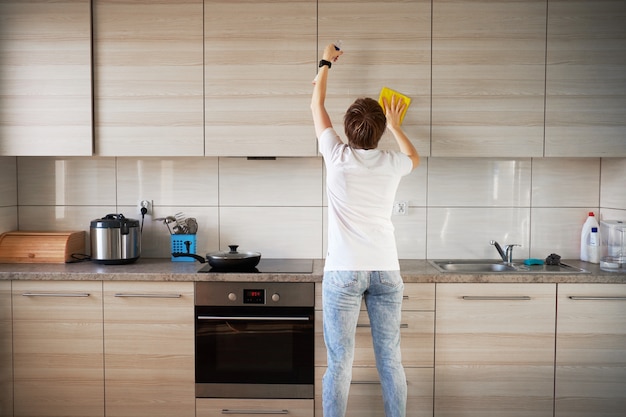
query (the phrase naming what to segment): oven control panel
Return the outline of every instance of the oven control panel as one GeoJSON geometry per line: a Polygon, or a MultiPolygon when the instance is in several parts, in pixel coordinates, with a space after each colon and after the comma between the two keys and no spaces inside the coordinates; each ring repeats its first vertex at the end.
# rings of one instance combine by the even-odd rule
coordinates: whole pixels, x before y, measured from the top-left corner
{"type": "Polygon", "coordinates": [[[277,283],[227,282],[196,282],[195,306],[235,306],[239,305],[256,306],[300,306],[305,307],[314,306],[314,283],[293,283],[281,282],[277,283]]]}

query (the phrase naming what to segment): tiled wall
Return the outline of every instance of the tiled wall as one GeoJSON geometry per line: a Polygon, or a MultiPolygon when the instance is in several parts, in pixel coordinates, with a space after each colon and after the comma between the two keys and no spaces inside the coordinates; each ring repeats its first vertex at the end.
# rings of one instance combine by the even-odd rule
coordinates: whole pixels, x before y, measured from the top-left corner
{"type": "MultiPolygon", "coordinates": [[[[325,251],[326,200],[323,189],[324,173],[321,158],[280,158],[274,161],[239,158],[101,158],[1,157],[0,162],[0,232],[12,230],[89,230],[90,221],[110,213],[122,213],[127,217],[141,219],[137,204],[142,199],[153,200],[154,216],[146,216],[143,227],[142,257],[168,257],[170,249],[168,228],[153,219],[181,212],[197,219],[200,226],[197,245],[199,254],[226,248],[228,244],[239,244],[242,250],[260,251],[264,257],[323,258],[325,251]]],[[[421,166],[402,182],[396,200],[409,202],[408,215],[394,217],[400,257],[413,259],[460,258],[496,258],[496,250],[488,244],[492,238],[503,244],[518,243],[523,246],[515,250],[515,258],[544,257],[555,252],[566,258],[578,258],[580,230],[588,211],[595,211],[603,219],[626,219],[626,158],[545,158],[531,159],[465,158],[423,158],[421,166]]]]}

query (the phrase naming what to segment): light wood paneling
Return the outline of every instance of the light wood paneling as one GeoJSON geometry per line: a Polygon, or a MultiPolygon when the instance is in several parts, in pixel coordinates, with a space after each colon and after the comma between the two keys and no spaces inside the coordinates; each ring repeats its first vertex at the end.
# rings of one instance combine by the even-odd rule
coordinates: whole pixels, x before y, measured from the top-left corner
{"type": "Polygon", "coordinates": [[[433,0],[432,85],[432,156],[496,156],[528,157],[543,156],[546,0],[511,1],[507,0],[495,1],[433,0]]]}
{"type": "MultiPolygon", "coordinates": [[[[435,311],[435,284],[425,283],[405,283],[403,295],[403,310],[422,311],[435,311]]],[[[315,283],[315,310],[322,310],[322,283],[315,283]]],[[[363,302],[360,309],[365,311],[365,305],[363,302]]]]}
{"type": "Polygon", "coordinates": [[[556,284],[437,284],[436,342],[435,353],[435,417],[482,416],[491,415],[523,417],[552,416],[554,380],[554,348],[556,284]]]}
{"type": "Polygon", "coordinates": [[[81,281],[13,281],[13,311],[14,399],[14,416],[19,417],[49,416],[54,417],[81,416],[104,417],[104,379],[102,333],[102,283],[81,281]]]}
{"type": "Polygon", "coordinates": [[[315,74],[316,27],[316,0],[269,0],[223,1],[205,0],[205,57],[206,155],[257,156],[316,156],[317,148],[310,110],[311,82],[315,74]]]}
{"type": "Polygon", "coordinates": [[[314,400],[272,399],[212,399],[205,398],[197,400],[196,413],[196,417],[214,417],[226,414],[245,415],[269,415],[284,414],[295,417],[313,417],[314,404],[314,400]]]}
{"type": "Polygon", "coordinates": [[[548,5],[548,23],[547,56],[545,156],[626,156],[626,52],[626,2],[619,0],[582,1],[578,0],[549,0],[548,5]]]}
{"type": "MultiPolygon", "coordinates": [[[[346,110],[356,98],[366,96],[378,99],[381,88],[386,86],[409,96],[412,100],[403,123],[403,128],[422,156],[430,155],[430,92],[431,4],[430,0],[401,1],[397,0],[346,0],[342,1],[319,0],[319,19],[318,60],[325,45],[342,39],[344,53],[330,71],[326,104],[336,130],[344,139],[343,118],[346,110]]],[[[379,146],[382,149],[398,149],[392,135],[387,132],[383,137],[379,146]]]]}
{"type": "Polygon", "coordinates": [[[92,155],[92,126],[91,49],[90,0],[41,0],[37,1],[3,0],[0,4],[0,155],[29,155],[38,156],[61,155],[92,155]]]}
{"type": "Polygon", "coordinates": [[[195,416],[194,325],[194,295],[192,282],[104,282],[104,334],[106,403],[107,417],[119,416],[176,417],[195,416]]]}
{"type": "Polygon", "coordinates": [[[11,281],[0,281],[0,417],[13,417],[13,375],[12,342],[12,313],[11,290],[11,281]]]}
{"type": "MultiPolygon", "coordinates": [[[[407,416],[416,417],[432,416],[433,392],[435,284],[425,283],[405,283],[402,311],[401,347],[403,364],[408,383],[407,416]]],[[[384,414],[381,387],[377,371],[369,321],[364,302],[362,304],[356,331],[355,352],[353,367],[353,380],[350,391],[347,415],[356,417],[379,416],[384,414]]],[[[322,284],[316,283],[315,369],[316,417],[322,417],[322,378],[327,366],[326,351],[323,337],[322,284]]]]}
{"type": "Polygon", "coordinates": [[[555,410],[555,417],[580,417],[593,415],[599,417],[614,417],[623,416],[626,406],[626,285],[594,284],[559,284],[557,331],[555,410]],[[570,299],[576,296],[580,299],[570,299]]]}
{"type": "MultiPolygon", "coordinates": [[[[401,328],[401,340],[402,362],[405,367],[432,367],[434,350],[434,312],[403,311],[401,324],[406,327],[401,328]]],[[[375,366],[372,337],[367,312],[362,311],[359,316],[356,333],[354,366],[375,366]]],[[[324,342],[322,311],[317,311],[314,319],[320,325],[316,327],[315,347],[316,351],[315,358],[316,366],[326,366],[327,353],[324,342]]]]}
{"type": "Polygon", "coordinates": [[[123,1],[95,0],[94,5],[94,56],[95,126],[96,154],[106,156],[202,156],[204,151],[203,134],[203,0],[171,0],[167,1],[127,0],[123,1]]]}
{"type": "MultiPolygon", "coordinates": [[[[381,386],[376,368],[368,367],[354,367],[347,409],[346,417],[381,417],[384,413],[381,386]]],[[[406,417],[433,417],[433,368],[405,368],[407,384],[407,404],[406,417]]],[[[316,372],[316,406],[315,415],[319,417],[323,416],[321,391],[323,374],[326,368],[317,367],[316,372]]]]}

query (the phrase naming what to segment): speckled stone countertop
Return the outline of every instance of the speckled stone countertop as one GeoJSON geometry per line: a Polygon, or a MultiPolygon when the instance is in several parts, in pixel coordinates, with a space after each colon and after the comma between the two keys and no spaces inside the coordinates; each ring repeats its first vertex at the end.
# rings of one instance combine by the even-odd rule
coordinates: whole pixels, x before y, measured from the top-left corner
{"type": "MultiPolygon", "coordinates": [[[[196,262],[172,262],[168,259],[160,259],[140,258],[136,263],[122,265],[103,265],[88,261],[84,262],[64,264],[0,264],[0,280],[86,280],[119,281],[273,281],[322,282],[324,260],[313,260],[313,272],[305,274],[283,273],[196,273],[203,266],[196,262]]],[[[583,274],[493,273],[474,273],[440,272],[426,260],[401,260],[400,264],[404,281],[408,283],[615,283],[626,284],[626,273],[605,272],[596,265],[574,260],[563,260],[566,264],[585,269],[590,272],[583,274]]]]}

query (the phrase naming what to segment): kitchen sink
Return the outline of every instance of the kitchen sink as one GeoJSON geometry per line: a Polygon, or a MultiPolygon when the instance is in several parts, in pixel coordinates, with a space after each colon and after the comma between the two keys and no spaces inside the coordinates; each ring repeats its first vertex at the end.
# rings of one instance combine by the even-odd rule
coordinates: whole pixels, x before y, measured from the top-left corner
{"type": "Polygon", "coordinates": [[[526,265],[522,263],[514,263],[511,265],[492,260],[444,259],[446,260],[431,260],[430,263],[441,272],[472,273],[520,273],[543,274],[580,274],[589,273],[589,271],[562,263],[558,265],[526,265]]]}

